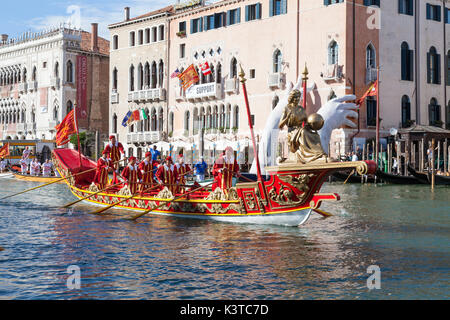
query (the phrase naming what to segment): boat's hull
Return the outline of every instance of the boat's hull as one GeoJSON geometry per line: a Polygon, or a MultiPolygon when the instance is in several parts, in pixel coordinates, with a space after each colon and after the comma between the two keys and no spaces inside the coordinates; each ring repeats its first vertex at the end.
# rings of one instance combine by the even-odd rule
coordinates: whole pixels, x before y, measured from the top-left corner
{"type": "MultiPolygon", "coordinates": [[[[45,183],[54,182],[62,179],[59,177],[49,177],[39,176],[25,175],[18,173],[13,173],[14,177],[17,179],[26,181],[39,182],[45,183]]],[[[64,181],[62,181],[59,183],[64,183],[64,181]]]]}

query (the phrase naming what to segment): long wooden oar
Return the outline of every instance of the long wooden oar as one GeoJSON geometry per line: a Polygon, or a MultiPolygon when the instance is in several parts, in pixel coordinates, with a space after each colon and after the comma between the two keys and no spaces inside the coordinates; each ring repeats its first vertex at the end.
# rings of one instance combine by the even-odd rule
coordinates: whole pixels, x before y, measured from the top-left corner
{"type": "Polygon", "coordinates": [[[161,204],[153,208],[147,210],[142,213],[140,213],[131,218],[128,219],[131,220],[135,220],[140,217],[149,213],[165,205],[167,205],[190,194],[195,192],[208,186],[213,184],[215,182],[211,182],[211,183],[204,186],[202,186],[175,198],[167,202],[165,201],[161,204]]]}
{"type": "Polygon", "coordinates": [[[352,170],[347,178],[344,182],[345,185],[346,183],[351,176],[352,175],[354,174],[355,170],[352,170]]]}
{"type": "Polygon", "coordinates": [[[332,214],[319,209],[313,209],[313,211],[321,215],[326,218],[333,216],[332,214]]]}
{"type": "MultiPolygon", "coordinates": [[[[17,193],[0,198],[0,200],[3,200],[21,194],[40,188],[59,182],[69,178],[78,176],[79,175],[84,174],[91,171],[98,169],[96,168],[92,168],[82,172],[64,177],[42,185],[28,189],[17,193]]],[[[117,163],[122,161],[126,159],[123,159],[116,162],[117,163]]]]}
{"type": "Polygon", "coordinates": [[[134,198],[138,196],[143,193],[150,191],[157,188],[157,187],[161,187],[158,184],[154,186],[147,189],[143,191],[139,191],[130,196],[125,197],[125,198],[106,207],[93,212],[88,212],[91,214],[99,214],[109,209],[126,201],[134,198]]]}
{"type": "Polygon", "coordinates": [[[111,188],[118,186],[122,184],[122,182],[119,182],[119,183],[112,185],[109,186],[99,191],[89,195],[90,196],[85,197],[69,203],[63,206],[62,208],[67,208],[77,203],[90,198],[94,196],[111,188]]]}

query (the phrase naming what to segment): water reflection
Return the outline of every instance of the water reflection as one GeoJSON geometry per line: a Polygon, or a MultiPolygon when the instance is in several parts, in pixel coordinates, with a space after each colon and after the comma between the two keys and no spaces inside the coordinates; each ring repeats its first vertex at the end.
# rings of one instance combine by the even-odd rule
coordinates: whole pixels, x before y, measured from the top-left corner
{"type": "MultiPolygon", "coordinates": [[[[435,194],[436,200],[431,202],[431,194],[415,187],[402,188],[389,186],[326,185],[324,192],[339,192],[343,200],[337,203],[329,203],[323,208],[335,215],[327,220],[315,214],[305,226],[298,228],[232,224],[149,215],[135,223],[121,219],[123,212],[101,217],[85,214],[94,207],[84,204],[76,205],[72,213],[58,208],[74,198],[62,185],[56,185],[43,192],[35,193],[6,202],[0,202],[0,245],[7,250],[0,253],[0,298],[137,299],[304,299],[424,298],[448,294],[448,246],[449,234],[447,189],[436,189],[435,194]],[[367,267],[373,264],[379,265],[382,271],[382,290],[370,291],[366,288],[367,267]],[[79,265],[82,274],[81,290],[68,290],[66,286],[68,265],[79,265]],[[420,287],[421,291],[410,290],[412,286],[420,287]]],[[[7,186],[0,180],[1,194],[27,188],[24,184],[7,186]]]]}

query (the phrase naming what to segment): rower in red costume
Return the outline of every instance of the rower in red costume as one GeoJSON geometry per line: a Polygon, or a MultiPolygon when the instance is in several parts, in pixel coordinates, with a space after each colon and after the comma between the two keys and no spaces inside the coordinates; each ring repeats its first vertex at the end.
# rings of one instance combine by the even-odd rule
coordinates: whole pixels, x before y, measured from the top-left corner
{"type": "Polygon", "coordinates": [[[172,193],[174,195],[176,194],[177,188],[177,183],[178,175],[176,167],[173,164],[172,158],[169,155],[165,160],[165,161],[164,165],[160,165],[156,173],[156,177],[158,181],[158,182],[161,186],[162,187],[166,186],[172,193]]]}
{"type": "Polygon", "coordinates": [[[121,175],[133,195],[134,194],[138,191],[138,186],[139,182],[142,178],[142,175],[136,164],[136,159],[135,157],[131,157],[130,156],[128,165],[124,168],[121,175]]]}
{"type": "Polygon", "coordinates": [[[152,156],[151,152],[147,152],[145,155],[145,160],[141,161],[138,167],[141,173],[142,177],[142,182],[140,186],[140,190],[141,192],[149,188],[153,187],[156,183],[154,179],[154,161],[151,160],[152,156]]]}
{"type": "Polygon", "coordinates": [[[213,191],[219,187],[225,192],[232,187],[232,181],[233,175],[239,173],[239,167],[235,158],[233,154],[233,150],[231,147],[227,147],[224,152],[216,161],[213,167],[212,173],[214,177],[214,182],[212,186],[213,191]]]}
{"type": "Polygon", "coordinates": [[[99,190],[101,190],[105,189],[108,183],[108,172],[112,172],[113,170],[111,166],[111,161],[107,156],[106,152],[104,151],[103,150],[102,156],[98,159],[96,172],[93,180],[99,190]]]}
{"type": "Polygon", "coordinates": [[[187,173],[191,171],[190,166],[184,163],[184,158],[182,154],[181,153],[178,157],[178,162],[176,166],[178,177],[179,188],[178,192],[183,193],[184,193],[185,189],[183,186],[186,184],[186,177],[187,173]]]}
{"type": "Polygon", "coordinates": [[[109,144],[105,147],[104,152],[106,152],[106,156],[111,159],[111,165],[114,169],[114,171],[113,184],[119,183],[118,182],[116,176],[118,172],[119,166],[120,165],[118,161],[121,159],[121,153],[122,155],[125,153],[123,145],[120,142],[116,141],[116,137],[112,134],[109,138],[110,140],[109,144]]]}

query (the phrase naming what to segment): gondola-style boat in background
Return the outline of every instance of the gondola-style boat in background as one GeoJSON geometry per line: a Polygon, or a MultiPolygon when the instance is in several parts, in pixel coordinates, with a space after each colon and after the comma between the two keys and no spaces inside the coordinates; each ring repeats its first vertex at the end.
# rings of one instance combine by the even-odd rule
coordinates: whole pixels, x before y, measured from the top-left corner
{"type": "MultiPolygon", "coordinates": [[[[431,184],[431,173],[425,173],[416,171],[415,169],[408,165],[408,171],[423,184],[431,184]]],[[[435,177],[435,185],[450,185],[450,177],[448,177],[436,174],[435,177]]]]}
{"type": "MultiPolygon", "coordinates": [[[[20,180],[36,182],[40,182],[47,183],[56,181],[60,179],[61,179],[61,177],[51,176],[45,176],[39,175],[41,176],[35,176],[27,174],[25,174],[21,172],[21,168],[13,165],[9,167],[9,169],[12,173],[15,178],[20,180]]],[[[58,182],[60,183],[64,183],[63,180],[62,182],[58,182]]]]}
{"type": "MultiPolygon", "coordinates": [[[[372,161],[358,162],[334,162],[318,164],[295,165],[289,164],[266,168],[270,178],[262,184],[260,181],[240,183],[226,192],[218,188],[213,192],[205,188],[178,200],[172,201],[175,196],[167,188],[131,198],[116,206],[117,208],[144,211],[157,206],[164,205],[151,213],[154,214],[232,222],[285,225],[294,226],[302,224],[308,220],[312,211],[319,208],[323,201],[335,201],[340,199],[337,193],[325,194],[319,193],[321,186],[330,174],[343,170],[355,169],[359,174],[375,173],[376,164],[372,161]]],[[[87,197],[99,191],[92,182],[95,174],[94,170],[72,177],[70,176],[96,167],[96,163],[82,155],[82,166],[79,165],[79,155],[77,151],[70,149],[54,149],[52,161],[62,177],[70,177],[65,180],[71,192],[79,199],[87,197]]],[[[103,193],[99,193],[84,201],[97,205],[107,206],[130,197],[131,193],[127,187],[121,186],[103,193]]]]}
{"type": "Polygon", "coordinates": [[[361,182],[370,183],[375,183],[374,175],[370,175],[364,178],[355,174],[355,172],[351,173],[353,172],[351,170],[347,170],[345,171],[339,172],[335,172],[331,175],[335,178],[340,181],[347,181],[347,183],[363,183],[361,182]]]}
{"type": "Polygon", "coordinates": [[[395,184],[423,184],[423,182],[415,177],[413,176],[405,176],[386,173],[382,171],[378,170],[377,169],[376,175],[378,179],[386,183],[395,184]]]}

